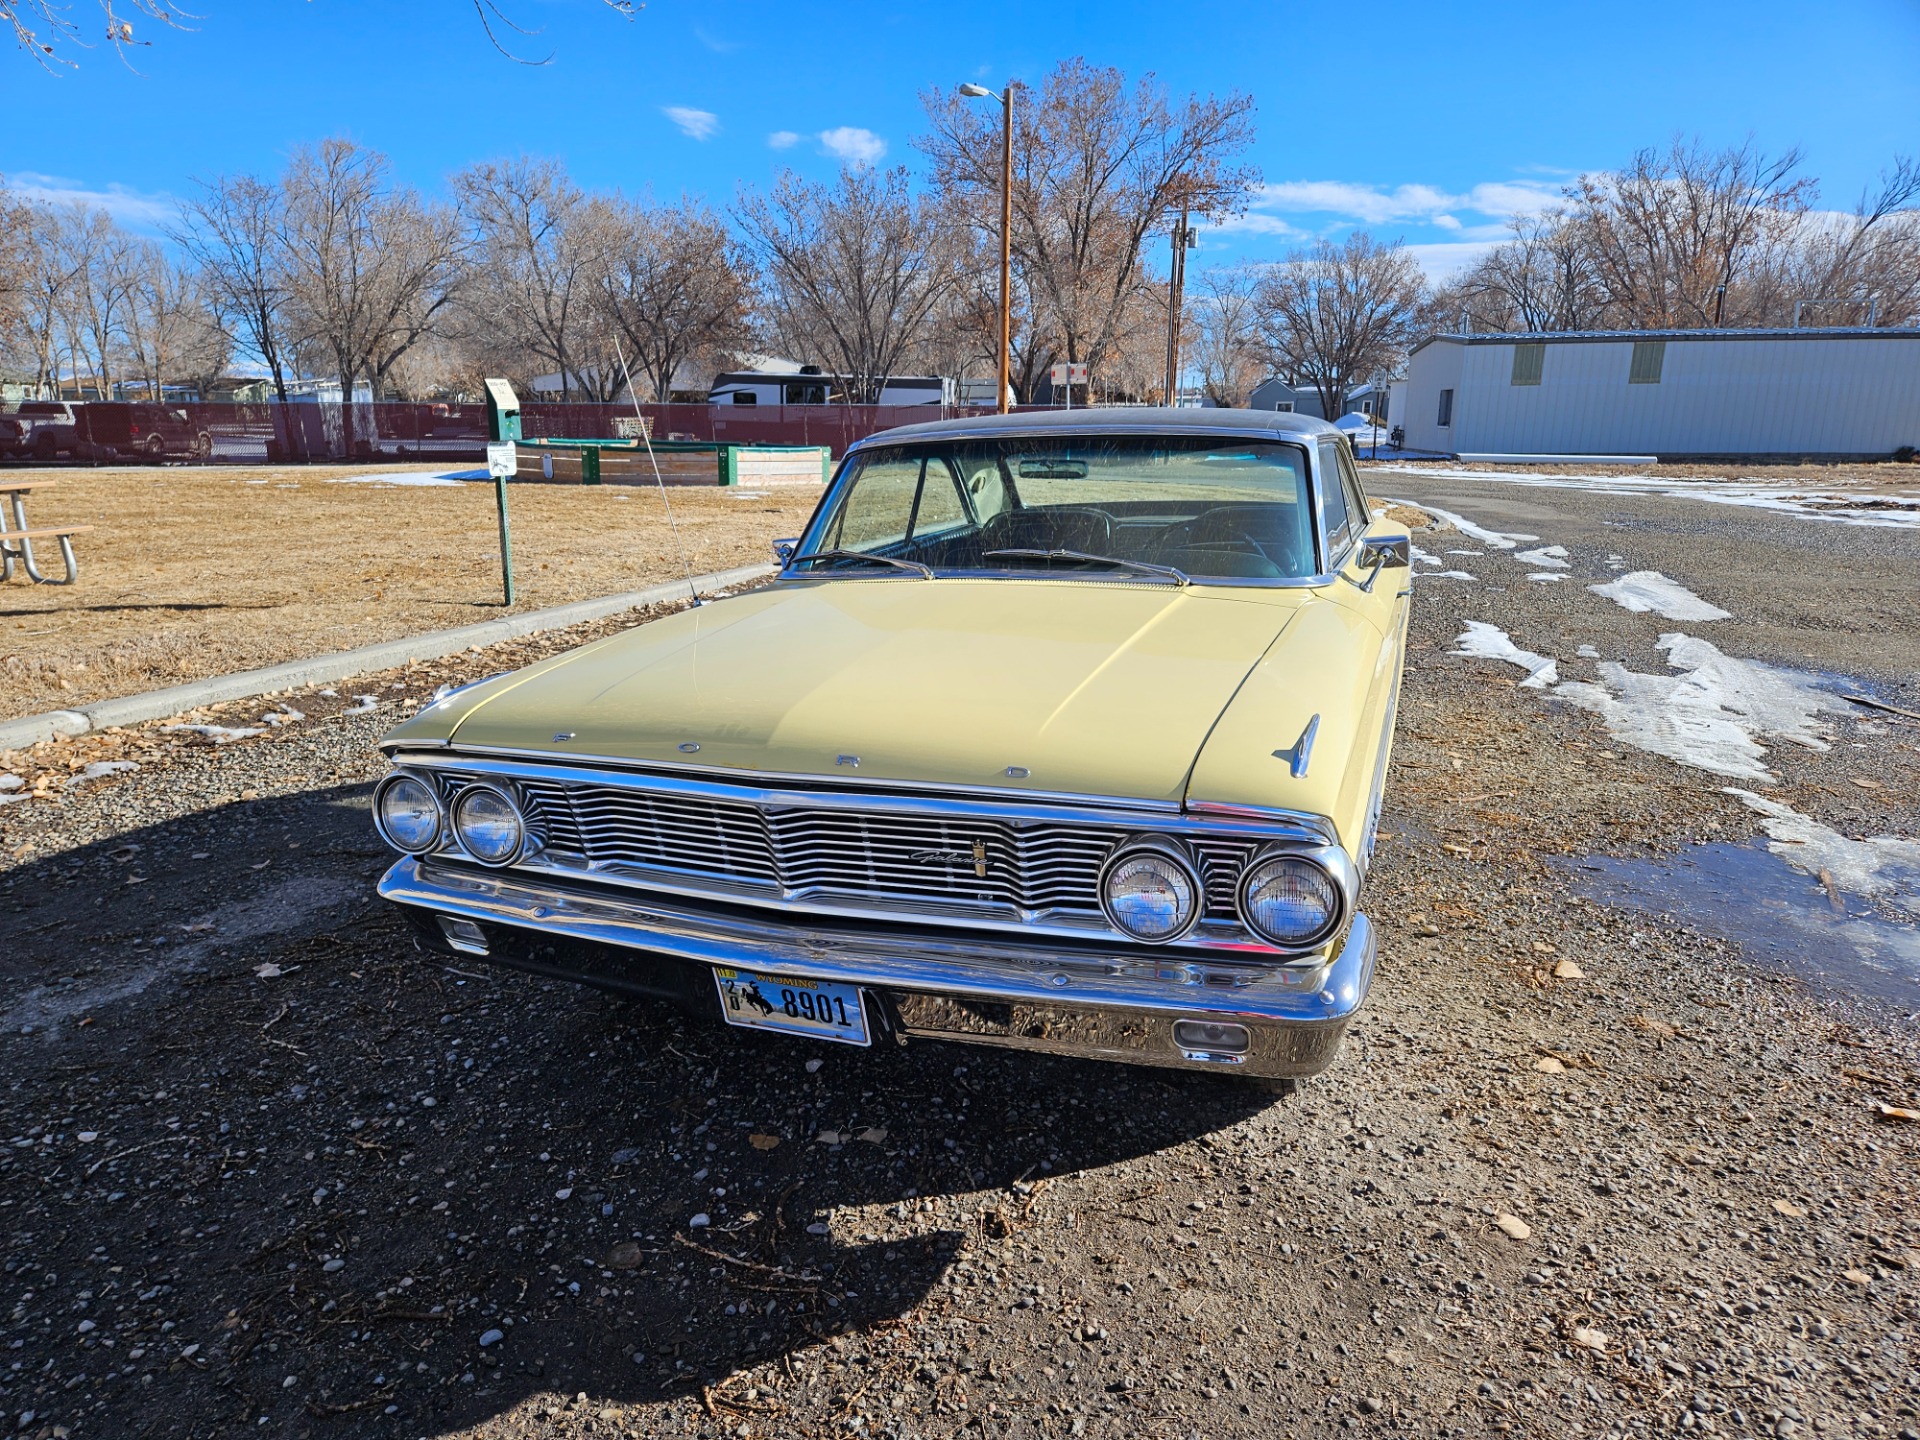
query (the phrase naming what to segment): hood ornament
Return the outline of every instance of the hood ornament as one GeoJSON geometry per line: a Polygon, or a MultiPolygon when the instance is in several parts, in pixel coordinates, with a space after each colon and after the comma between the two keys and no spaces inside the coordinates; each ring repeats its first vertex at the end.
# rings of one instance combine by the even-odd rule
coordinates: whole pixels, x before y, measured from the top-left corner
{"type": "Polygon", "coordinates": [[[1311,717],[1303,731],[1292,747],[1272,752],[1274,757],[1288,761],[1291,775],[1297,779],[1304,778],[1307,774],[1312,749],[1320,718],[1318,712],[1311,717]]]}

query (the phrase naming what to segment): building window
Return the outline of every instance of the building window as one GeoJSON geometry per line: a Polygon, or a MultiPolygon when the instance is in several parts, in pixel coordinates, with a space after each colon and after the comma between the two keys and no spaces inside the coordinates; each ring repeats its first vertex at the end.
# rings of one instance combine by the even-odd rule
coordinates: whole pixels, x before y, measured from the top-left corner
{"type": "Polygon", "coordinates": [[[1629,378],[1629,384],[1657,384],[1661,382],[1666,341],[1640,341],[1633,344],[1629,378]]]}
{"type": "Polygon", "coordinates": [[[1287,401],[1283,402],[1278,402],[1276,406],[1276,411],[1280,413],[1292,413],[1295,407],[1293,401],[1287,401]]]}
{"type": "Polygon", "coordinates": [[[1545,347],[1544,343],[1522,343],[1514,345],[1510,383],[1514,386],[1537,386],[1541,384],[1545,347]]]}
{"type": "Polygon", "coordinates": [[[1453,389],[1442,389],[1439,393],[1438,416],[1437,423],[1439,427],[1445,428],[1450,427],[1452,418],[1454,394],[1453,389]]]}

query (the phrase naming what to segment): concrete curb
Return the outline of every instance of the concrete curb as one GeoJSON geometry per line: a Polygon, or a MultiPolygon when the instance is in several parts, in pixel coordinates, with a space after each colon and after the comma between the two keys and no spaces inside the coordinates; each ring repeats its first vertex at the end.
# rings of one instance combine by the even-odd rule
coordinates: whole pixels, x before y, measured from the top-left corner
{"type": "MultiPolygon", "coordinates": [[[[672,583],[324,655],[0,723],[0,751],[25,748],[51,739],[174,716],[199,707],[371,673],[532,634],[558,629],[685,597],[687,581],[672,583]]],[[[756,565],[694,577],[695,592],[708,594],[766,578],[775,572],[771,565],[756,565]]]]}

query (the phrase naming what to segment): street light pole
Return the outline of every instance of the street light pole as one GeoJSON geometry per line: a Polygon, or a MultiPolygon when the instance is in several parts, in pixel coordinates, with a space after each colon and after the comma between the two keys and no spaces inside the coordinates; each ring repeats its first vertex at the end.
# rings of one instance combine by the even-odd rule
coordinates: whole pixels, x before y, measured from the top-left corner
{"type": "MultiPolygon", "coordinates": [[[[1003,109],[1001,200],[1000,329],[997,405],[997,413],[1008,414],[1011,364],[1011,190],[1013,145],[1012,128],[1012,108],[1013,86],[1010,81],[999,96],[1003,109]]],[[[959,86],[959,93],[970,98],[993,97],[994,92],[980,85],[969,83],[959,86]]]]}

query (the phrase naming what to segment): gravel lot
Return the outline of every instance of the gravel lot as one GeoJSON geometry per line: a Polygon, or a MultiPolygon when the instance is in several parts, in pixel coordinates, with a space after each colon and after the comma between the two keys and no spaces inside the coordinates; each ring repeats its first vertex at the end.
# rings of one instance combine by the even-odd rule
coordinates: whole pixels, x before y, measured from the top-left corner
{"type": "MultiPolygon", "coordinates": [[[[0,588],[0,720],[657,584],[685,573],[654,487],[517,484],[510,488],[517,603],[513,613],[502,607],[494,489],[484,482],[426,486],[368,483],[371,477],[439,473],[449,466],[231,468],[232,466],[2,471],[9,484],[44,476],[55,485],[28,498],[30,522],[95,525],[75,541],[82,577],[73,588],[43,587],[20,578],[0,588]]],[[[784,487],[760,493],[675,485],[671,502],[694,574],[766,561],[771,538],[797,533],[820,496],[820,487],[784,487]]]]}
{"type": "MultiPolygon", "coordinates": [[[[1415,539],[1476,579],[1418,583],[1394,775],[1368,905],[1385,939],[1373,1000],[1333,1069],[1279,1100],[1209,1079],[941,1046],[855,1053],[735,1034],[525,978],[429,964],[369,892],[387,861],[365,818],[377,735],[442,681],[495,672],[607,627],[195,717],[236,729],[292,707],[303,715],[233,743],[150,726],[0,758],[45,798],[0,807],[5,1358],[0,1405],[19,1434],[88,1436],[1004,1436],[1639,1435],[1920,1436],[1918,1125],[1881,1115],[1920,1104],[1915,1012],[1750,962],[1696,923],[1582,899],[1585,857],[1657,858],[1697,840],[1747,841],[1758,818],[1712,775],[1618,743],[1591,713],[1520,685],[1520,668],[1454,654],[1465,620],[1488,620],[1585,679],[1579,643],[1653,671],[1661,632],[1708,633],[1726,652],[1847,674],[1885,701],[1918,710],[1910,593],[1920,536],[1658,500],[1394,477],[1375,488],[1567,548],[1567,582],[1529,583],[1526,565],[1443,527],[1415,539]],[[1706,627],[1628,612],[1596,594],[1613,556],[1672,576],[1735,613],[1706,627]],[[122,758],[141,768],[75,779],[122,758]]],[[[1831,750],[1769,744],[1773,796],[1851,836],[1914,835],[1920,724],[1864,709],[1828,720],[1831,750]]],[[[1899,900],[1837,899],[1890,925],[1899,900]]]]}

